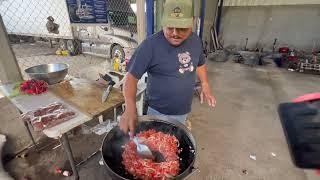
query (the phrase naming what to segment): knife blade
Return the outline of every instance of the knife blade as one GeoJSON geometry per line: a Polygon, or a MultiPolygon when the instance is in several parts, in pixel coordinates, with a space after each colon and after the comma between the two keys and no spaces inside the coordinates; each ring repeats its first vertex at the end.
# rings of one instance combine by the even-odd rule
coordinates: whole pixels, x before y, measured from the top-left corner
{"type": "Polygon", "coordinates": [[[111,91],[112,87],[112,85],[110,85],[105,89],[103,90],[105,91],[103,91],[101,99],[102,103],[104,103],[107,99],[111,91]]]}

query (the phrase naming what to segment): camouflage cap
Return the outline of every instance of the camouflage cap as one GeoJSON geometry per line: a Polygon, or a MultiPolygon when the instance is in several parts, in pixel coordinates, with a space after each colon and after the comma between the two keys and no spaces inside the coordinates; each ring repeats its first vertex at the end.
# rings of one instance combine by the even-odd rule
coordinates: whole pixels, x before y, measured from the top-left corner
{"type": "Polygon", "coordinates": [[[163,13],[161,24],[164,27],[185,28],[188,28],[193,27],[193,0],[167,0],[164,4],[164,8],[163,13]]]}

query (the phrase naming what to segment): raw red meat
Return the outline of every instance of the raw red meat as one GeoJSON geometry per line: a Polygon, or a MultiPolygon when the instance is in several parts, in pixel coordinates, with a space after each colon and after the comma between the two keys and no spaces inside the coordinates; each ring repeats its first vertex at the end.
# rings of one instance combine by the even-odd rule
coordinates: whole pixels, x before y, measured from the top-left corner
{"type": "Polygon", "coordinates": [[[40,130],[51,127],[65,121],[67,117],[68,119],[76,114],[74,112],[68,111],[64,111],[66,112],[61,112],[57,114],[50,114],[39,117],[37,117],[31,120],[31,122],[34,128],[38,130],[40,130]]]}
{"type": "Polygon", "coordinates": [[[34,112],[34,116],[41,116],[47,114],[52,113],[57,110],[60,109],[64,108],[62,107],[64,106],[60,103],[53,103],[45,107],[40,108],[35,111],[34,112]]]}
{"type": "Polygon", "coordinates": [[[125,167],[126,170],[136,178],[147,180],[163,180],[171,178],[178,175],[179,171],[178,143],[179,143],[176,137],[172,135],[166,134],[162,132],[157,132],[152,129],[137,134],[142,143],[148,146],[151,151],[157,151],[161,153],[165,158],[165,162],[157,163],[149,159],[144,159],[138,156],[135,143],[131,140],[125,147],[122,156],[123,160],[122,163],[125,167]]]}
{"type": "Polygon", "coordinates": [[[36,110],[27,112],[27,113],[20,115],[22,116],[22,120],[30,122],[33,127],[35,131],[40,131],[46,128],[49,128],[73,118],[76,116],[76,113],[66,107],[61,103],[52,103],[45,107],[40,108],[36,110]]]}

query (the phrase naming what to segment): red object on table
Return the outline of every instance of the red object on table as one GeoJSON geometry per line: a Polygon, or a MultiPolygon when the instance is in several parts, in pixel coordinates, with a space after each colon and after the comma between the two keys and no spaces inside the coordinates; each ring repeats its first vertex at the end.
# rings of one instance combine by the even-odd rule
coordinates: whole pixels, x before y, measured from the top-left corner
{"type": "Polygon", "coordinates": [[[28,80],[20,84],[20,91],[30,95],[34,95],[41,94],[47,91],[48,87],[48,85],[45,81],[39,80],[28,80]]]}

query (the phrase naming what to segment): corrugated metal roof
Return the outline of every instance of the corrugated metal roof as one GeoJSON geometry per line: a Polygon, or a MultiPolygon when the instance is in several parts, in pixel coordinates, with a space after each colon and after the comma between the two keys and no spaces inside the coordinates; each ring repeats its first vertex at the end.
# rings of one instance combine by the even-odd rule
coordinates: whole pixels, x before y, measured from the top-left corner
{"type": "Polygon", "coordinates": [[[298,5],[315,4],[320,4],[320,0],[224,0],[224,6],[256,6],[273,5],[298,5]]]}

